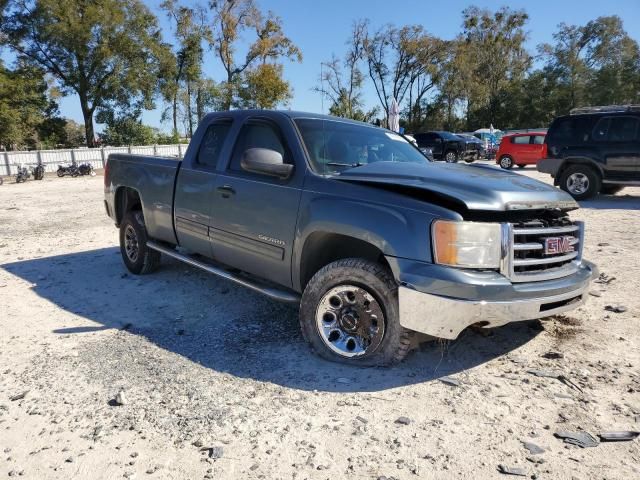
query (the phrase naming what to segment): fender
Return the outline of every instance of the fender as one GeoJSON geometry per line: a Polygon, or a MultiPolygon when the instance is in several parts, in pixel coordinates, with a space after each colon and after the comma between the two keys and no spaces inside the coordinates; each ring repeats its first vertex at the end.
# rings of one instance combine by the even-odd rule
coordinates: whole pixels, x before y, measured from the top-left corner
{"type": "Polygon", "coordinates": [[[437,212],[426,212],[351,198],[337,197],[310,192],[304,192],[300,210],[292,258],[292,281],[295,288],[302,290],[302,267],[301,262],[304,250],[311,235],[318,232],[345,236],[365,242],[378,250],[385,256],[411,258],[431,263],[430,224],[436,218],[462,219],[459,214],[442,209],[437,212]]]}

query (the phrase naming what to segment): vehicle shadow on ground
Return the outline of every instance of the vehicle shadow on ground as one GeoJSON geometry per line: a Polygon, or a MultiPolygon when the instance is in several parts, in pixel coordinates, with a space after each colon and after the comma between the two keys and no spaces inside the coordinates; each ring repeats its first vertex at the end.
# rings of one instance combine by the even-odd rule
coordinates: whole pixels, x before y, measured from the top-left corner
{"type": "Polygon", "coordinates": [[[640,197],[627,195],[623,192],[617,195],[601,195],[592,200],[587,200],[579,202],[581,208],[589,209],[608,210],[640,210],[640,197]]]}
{"type": "MultiPolygon", "coordinates": [[[[536,336],[541,329],[540,322],[522,322],[495,329],[489,337],[468,330],[455,342],[432,342],[424,344],[410,355],[406,361],[394,368],[357,368],[327,362],[312,354],[300,334],[296,308],[276,303],[256,293],[164,257],[160,270],[152,275],[137,277],[126,272],[116,247],[95,250],[3,264],[0,268],[32,284],[32,288],[38,295],[70,313],[88,319],[98,325],[62,324],[53,331],[62,335],[98,335],[97,341],[123,341],[113,334],[100,339],[101,332],[108,329],[126,330],[126,335],[144,337],[160,347],[215,371],[298,389],[341,392],[352,391],[376,391],[434,380],[446,375],[457,374],[514,350],[536,336]]],[[[68,316],[60,322],[71,322],[68,316]]],[[[126,337],[133,341],[138,337],[126,337]]]]}

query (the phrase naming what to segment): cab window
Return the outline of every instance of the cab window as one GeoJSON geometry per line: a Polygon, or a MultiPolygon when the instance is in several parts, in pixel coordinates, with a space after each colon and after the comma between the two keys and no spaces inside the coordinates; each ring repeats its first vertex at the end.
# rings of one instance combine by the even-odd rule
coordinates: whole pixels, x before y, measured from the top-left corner
{"type": "Polygon", "coordinates": [[[515,144],[529,144],[530,142],[530,136],[515,136],[513,137],[512,138],[512,143],[515,144]]]}
{"type": "Polygon", "coordinates": [[[241,165],[242,156],[246,150],[253,148],[261,148],[274,150],[280,153],[284,159],[284,163],[292,163],[290,157],[285,149],[279,128],[270,122],[259,120],[253,120],[242,127],[235,146],[232,160],[228,170],[239,172],[245,172],[241,165]]]}
{"type": "Polygon", "coordinates": [[[215,168],[217,164],[219,157],[231,125],[231,121],[226,121],[224,122],[217,122],[209,126],[206,131],[201,143],[196,160],[197,165],[209,168],[215,168]]]}

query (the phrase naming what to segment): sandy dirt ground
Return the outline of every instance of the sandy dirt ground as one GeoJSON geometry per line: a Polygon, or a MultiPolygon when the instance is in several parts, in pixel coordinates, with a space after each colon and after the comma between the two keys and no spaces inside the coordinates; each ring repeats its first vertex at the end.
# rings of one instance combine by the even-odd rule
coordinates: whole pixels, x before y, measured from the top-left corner
{"type": "MultiPolygon", "coordinates": [[[[123,478],[176,479],[365,479],[500,478],[499,465],[522,469],[528,478],[581,479],[640,479],[640,439],[582,449],[553,437],[559,431],[640,430],[640,253],[640,188],[629,188],[615,196],[584,203],[571,217],[587,221],[585,257],[597,263],[608,282],[594,284],[588,304],[562,317],[510,325],[487,332],[465,331],[456,342],[423,344],[398,367],[387,369],[355,369],[324,362],[311,354],[299,334],[296,309],[275,303],[230,283],[167,259],[153,276],[137,277],[126,272],[117,247],[119,234],[103,211],[101,176],[93,178],[54,178],[0,186],[0,476],[34,479],[116,479],[123,478]],[[533,376],[531,369],[562,373],[569,381],[533,376]],[[627,307],[621,314],[605,310],[607,305],[627,307]],[[459,381],[458,386],[442,382],[449,377],[459,381]],[[120,391],[123,406],[114,402],[120,391]]],[[[521,173],[549,181],[529,168],[521,173]]]]}

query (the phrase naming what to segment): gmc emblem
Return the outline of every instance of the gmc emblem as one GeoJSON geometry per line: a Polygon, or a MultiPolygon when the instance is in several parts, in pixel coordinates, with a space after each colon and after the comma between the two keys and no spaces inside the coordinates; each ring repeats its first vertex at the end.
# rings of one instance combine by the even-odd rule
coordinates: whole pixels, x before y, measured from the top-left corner
{"type": "Polygon", "coordinates": [[[573,252],[575,247],[571,244],[574,240],[574,237],[570,236],[564,236],[560,237],[549,237],[544,240],[544,251],[545,255],[549,255],[573,252]]]}

